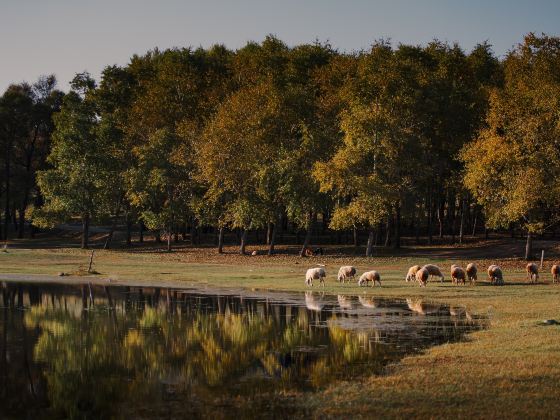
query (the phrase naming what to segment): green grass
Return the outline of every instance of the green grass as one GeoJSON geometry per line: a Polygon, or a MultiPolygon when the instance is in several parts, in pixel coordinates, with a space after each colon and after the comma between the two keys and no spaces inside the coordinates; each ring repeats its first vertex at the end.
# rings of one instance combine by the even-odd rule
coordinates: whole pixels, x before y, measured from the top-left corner
{"type": "MultiPolygon", "coordinates": [[[[188,284],[259,289],[304,291],[304,270],[317,263],[324,263],[328,274],[327,286],[323,288],[317,284],[312,288],[334,294],[366,294],[378,296],[413,297],[465,306],[469,312],[489,316],[489,328],[469,335],[469,341],[430,348],[424,354],[408,357],[398,364],[388,368],[386,375],[376,377],[367,375],[350,383],[342,382],[334,383],[322,392],[296,396],[297,403],[312,409],[316,416],[413,417],[468,417],[485,418],[558,417],[560,413],[560,327],[537,325],[543,319],[560,319],[560,285],[550,284],[550,262],[546,262],[539,285],[525,284],[524,262],[515,260],[496,261],[504,268],[506,285],[502,287],[489,286],[486,282],[485,268],[490,261],[478,260],[480,285],[474,286],[454,286],[448,281],[442,284],[434,282],[423,288],[403,280],[409,266],[418,263],[436,262],[448,274],[449,266],[458,260],[399,258],[319,257],[311,259],[300,259],[296,257],[242,257],[230,255],[208,257],[206,264],[192,251],[171,253],[96,251],[94,268],[104,277],[120,280],[160,283],[181,282],[188,284]],[[354,284],[339,284],[336,280],[337,267],[346,263],[356,265],[359,272],[376,268],[382,275],[382,288],[361,288],[354,284]]],[[[74,272],[81,266],[87,266],[89,252],[73,249],[40,250],[26,249],[10,249],[8,253],[0,253],[0,273],[55,274],[59,272],[74,272]]]]}

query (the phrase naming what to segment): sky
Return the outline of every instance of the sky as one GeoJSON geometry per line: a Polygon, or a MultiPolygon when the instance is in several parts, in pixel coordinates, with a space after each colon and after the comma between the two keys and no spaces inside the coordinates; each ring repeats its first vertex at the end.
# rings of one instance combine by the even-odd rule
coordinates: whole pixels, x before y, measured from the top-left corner
{"type": "Polygon", "coordinates": [[[152,48],[189,47],[208,47],[219,42],[235,50],[250,41],[262,41],[267,34],[274,34],[289,45],[325,40],[341,51],[350,52],[368,48],[375,40],[390,39],[393,43],[424,44],[436,38],[443,41],[456,42],[467,51],[480,42],[489,41],[498,56],[503,56],[530,32],[560,35],[560,0],[447,0],[228,0],[0,0],[0,94],[10,83],[35,82],[40,75],[55,74],[59,81],[59,87],[66,90],[69,82],[77,72],[89,71],[96,79],[106,65],[126,65],[133,54],[143,54],[152,48]]]}

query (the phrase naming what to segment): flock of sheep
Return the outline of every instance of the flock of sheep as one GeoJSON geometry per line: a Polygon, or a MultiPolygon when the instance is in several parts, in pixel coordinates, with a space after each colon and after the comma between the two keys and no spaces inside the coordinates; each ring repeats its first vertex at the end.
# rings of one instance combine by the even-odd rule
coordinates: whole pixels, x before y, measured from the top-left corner
{"type": "MultiPolygon", "coordinates": [[[[444,280],[444,276],[441,270],[437,265],[432,264],[428,264],[423,266],[415,265],[409,268],[405,280],[408,282],[416,280],[421,287],[425,287],[429,278],[438,277],[442,283],[444,280]]],[[[451,277],[453,284],[466,284],[467,279],[471,285],[476,284],[478,271],[477,266],[473,263],[469,263],[465,269],[455,264],[451,265],[451,277]]],[[[320,284],[325,286],[326,272],[324,267],[309,268],[306,273],[305,282],[306,286],[313,286],[313,280],[319,280],[320,284]]],[[[377,282],[381,287],[381,277],[378,271],[373,270],[364,272],[358,279],[358,286],[366,286],[370,281],[373,288],[377,282]]],[[[487,272],[489,280],[493,285],[503,285],[504,282],[502,269],[497,265],[489,265],[487,272]]],[[[354,280],[357,272],[356,268],[352,266],[341,266],[338,273],[337,280],[343,283],[352,279],[354,280]]],[[[538,282],[539,274],[538,266],[534,263],[530,263],[526,265],[527,280],[531,282],[538,282]]],[[[554,264],[551,269],[553,283],[560,282],[560,265],[554,264]]]]}

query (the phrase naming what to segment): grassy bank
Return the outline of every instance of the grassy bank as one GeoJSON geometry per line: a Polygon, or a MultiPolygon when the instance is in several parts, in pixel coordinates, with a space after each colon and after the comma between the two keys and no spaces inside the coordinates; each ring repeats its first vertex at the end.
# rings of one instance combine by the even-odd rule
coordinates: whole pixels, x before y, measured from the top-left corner
{"type": "MultiPolygon", "coordinates": [[[[414,297],[466,306],[468,311],[489,316],[491,328],[469,335],[469,341],[432,348],[422,355],[408,357],[397,365],[389,367],[386,375],[379,377],[367,376],[351,383],[334,383],[322,392],[296,397],[296,403],[312,410],[316,415],[345,416],[354,415],[392,417],[418,416],[427,417],[477,417],[481,418],[556,417],[560,416],[560,401],[557,394],[560,387],[560,327],[538,325],[542,319],[560,319],[560,285],[544,284],[550,282],[549,269],[551,262],[546,261],[539,285],[525,284],[524,262],[517,260],[475,260],[479,266],[481,283],[475,287],[454,286],[448,281],[442,284],[435,282],[424,288],[403,282],[404,276],[410,264],[437,263],[447,272],[451,263],[467,263],[457,259],[418,256],[365,258],[348,256],[330,256],[302,259],[288,255],[271,258],[265,256],[245,257],[229,254],[218,256],[212,250],[188,249],[168,254],[145,250],[133,252],[109,251],[95,251],[94,267],[102,277],[117,280],[138,280],[155,283],[177,281],[187,284],[279,290],[304,291],[304,271],[315,264],[325,264],[328,276],[325,292],[339,294],[414,297]],[[383,287],[361,288],[354,284],[339,284],[335,279],[340,264],[354,264],[361,271],[374,268],[381,272],[383,287]],[[484,268],[495,261],[504,267],[506,287],[493,287],[486,283],[484,268]]],[[[0,253],[0,273],[45,274],[70,273],[87,266],[90,252],[73,249],[34,249],[16,248],[0,253]]]]}

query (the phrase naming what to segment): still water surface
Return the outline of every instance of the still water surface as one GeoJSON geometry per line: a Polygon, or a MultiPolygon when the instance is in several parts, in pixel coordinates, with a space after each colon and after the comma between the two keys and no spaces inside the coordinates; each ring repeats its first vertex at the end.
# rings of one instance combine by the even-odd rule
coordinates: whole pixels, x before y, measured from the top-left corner
{"type": "Polygon", "coordinates": [[[244,293],[137,287],[4,283],[0,300],[0,418],[121,418],[237,416],[246,417],[306,415],[306,406],[295,402],[294,396],[321,389],[337,380],[382,373],[387,364],[430,346],[462,339],[467,332],[481,328],[483,320],[473,318],[464,308],[430,304],[417,300],[392,300],[367,297],[333,296],[316,293],[244,293]]]}

